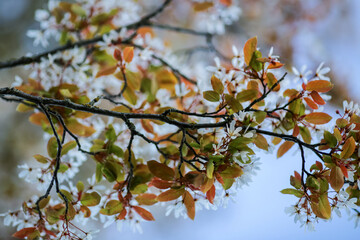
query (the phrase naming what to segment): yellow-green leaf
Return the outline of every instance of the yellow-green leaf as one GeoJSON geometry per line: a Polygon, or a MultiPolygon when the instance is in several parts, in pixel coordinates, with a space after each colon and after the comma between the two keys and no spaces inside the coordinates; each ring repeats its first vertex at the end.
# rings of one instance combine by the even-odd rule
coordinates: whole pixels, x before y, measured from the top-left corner
{"type": "Polygon", "coordinates": [[[355,141],[353,137],[351,136],[352,137],[348,138],[343,146],[342,151],[340,155],[341,160],[342,159],[346,159],[348,158],[354,153],[356,145],[355,147],[355,141]]]}
{"type": "Polygon", "coordinates": [[[211,102],[218,102],[220,100],[220,96],[219,93],[218,93],[215,91],[210,90],[208,91],[204,91],[203,94],[203,98],[211,102]]]}
{"type": "Polygon", "coordinates": [[[333,189],[338,192],[342,187],[344,184],[344,176],[342,171],[340,167],[336,166],[332,168],[330,174],[330,184],[333,189]]]}

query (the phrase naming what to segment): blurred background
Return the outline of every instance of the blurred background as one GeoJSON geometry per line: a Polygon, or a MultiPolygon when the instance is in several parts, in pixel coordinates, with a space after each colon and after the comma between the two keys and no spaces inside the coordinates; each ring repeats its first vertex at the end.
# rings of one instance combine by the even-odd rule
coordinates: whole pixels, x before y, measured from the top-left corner
{"type": "MultiPolygon", "coordinates": [[[[305,64],[314,71],[322,61],[331,68],[331,78],[336,87],[331,92],[333,98],[332,107],[327,110],[334,116],[335,108],[341,108],[343,98],[359,102],[360,80],[358,76],[358,62],[357,58],[360,54],[360,0],[240,0],[239,5],[242,10],[242,14],[238,22],[227,28],[227,35],[216,38],[215,44],[225,54],[231,54],[231,45],[242,46],[248,38],[257,35],[261,49],[268,49],[274,45],[274,54],[281,56],[280,61],[287,63],[286,67],[290,70],[292,65],[298,68],[305,64]]],[[[132,233],[130,229],[124,227],[122,232],[118,232],[115,225],[102,230],[96,239],[184,239],[240,239],[334,239],[342,237],[356,237],[360,230],[354,228],[354,221],[349,221],[346,213],[339,219],[335,214],[331,222],[321,222],[315,226],[317,232],[307,232],[285,214],[284,208],[294,203],[296,198],[282,194],[278,191],[289,186],[289,177],[301,164],[298,158],[290,152],[283,158],[277,159],[272,155],[261,155],[261,169],[251,184],[239,191],[235,202],[230,202],[227,208],[215,211],[205,210],[198,212],[194,221],[174,218],[173,216],[165,217],[165,209],[157,208],[153,210],[156,221],[143,223],[144,234],[132,233]]],[[[43,151],[42,131],[28,122],[26,115],[15,112],[15,104],[0,101],[0,213],[19,208],[23,200],[29,198],[33,193],[33,189],[17,177],[18,171],[16,166],[31,159],[34,154],[43,151]]],[[[26,37],[26,30],[39,27],[33,20],[35,10],[46,5],[46,0],[0,0],[0,62],[24,55],[29,52],[36,53],[43,50],[32,46],[32,40],[26,37]]],[[[8,86],[13,82],[15,75],[26,77],[26,72],[22,67],[0,70],[0,87],[8,86]]],[[[10,239],[14,229],[4,227],[1,219],[0,224],[0,239],[10,239]]]]}

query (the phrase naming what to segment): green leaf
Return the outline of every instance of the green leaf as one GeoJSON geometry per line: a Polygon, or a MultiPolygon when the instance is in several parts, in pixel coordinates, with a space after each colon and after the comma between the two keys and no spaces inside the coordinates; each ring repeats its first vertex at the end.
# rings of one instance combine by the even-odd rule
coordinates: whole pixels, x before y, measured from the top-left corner
{"type": "Polygon", "coordinates": [[[203,94],[203,98],[211,102],[218,102],[220,100],[220,96],[219,93],[209,90],[211,91],[204,91],[203,94]]]}
{"type": "Polygon", "coordinates": [[[76,187],[79,193],[80,192],[84,191],[84,185],[82,181],[78,181],[76,185],[76,187]]]}
{"type": "Polygon", "coordinates": [[[105,207],[106,208],[104,208],[100,210],[100,214],[111,216],[112,215],[118,214],[123,210],[123,206],[121,202],[117,200],[112,200],[108,201],[105,207]]]}
{"type": "Polygon", "coordinates": [[[105,136],[109,141],[110,142],[112,143],[116,141],[117,137],[115,130],[112,125],[111,123],[106,129],[105,134],[105,136]]]}
{"type": "Polygon", "coordinates": [[[213,161],[209,160],[211,161],[208,161],[206,170],[206,174],[209,179],[212,179],[213,177],[214,168],[214,164],[213,161]]]}
{"type": "Polygon", "coordinates": [[[101,197],[98,193],[94,191],[95,192],[88,193],[84,193],[81,198],[81,204],[83,204],[85,206],[95,206],[99,204],[101,199],[101,197]]]}
{"type": "Polygon", "coordinates": [[[308,128],[306,127],[300,126],[300,128],[299,126],[300,134],[305,143],[306,143],[310,144],[312,139],[311,136],[311,134],[308,128]]]}
{"type": "Polygon", "coordinates": [[[218,78],[214,75],[211,78],[211,84],[213,88],[213,90],[220,94],[222,94],[224,90],[224,87],[220,79],[218,78]]]}
{"type": "Polygon", "coordinates": [[[328,131],[325,131],[324,134],[324,138],[327,144],[332,148],[334,148],[337,144],[337,140],[335,136],[328,131]]]}
{"type": "Polygon", "coordinates": [[[280,192],[284,194],[290,194],[295,196],[299,198],[303,197],[304,193],[304,192],[299,190],[290,188],[287,188],[280,191],[280,192]]]}
{"type": "Polygon", "coordinates": [[[76,141],[72,141],[68,142],[62,146],[61,155],[62,156],[69,152],[70,150],[75,148],[77,145],[76,141]]]}
{"type": "Polygon", "coordinates": [[[252,100],[256,98],[258,93],[258,90],[254,89],[247,89],[245,90],[244,90],[237,94],[236,99],[241,102],[244,102],[252,100]]]}
{"type": "Polygon", "coordinates": [[[39,154],[37,154],[33,156],[39,163],[46,164],[51,160],[46,157],[39,154]]]}
{"type": "Polygon", "coordinates": [[[49,139],[47,146],[47,150],[48,154],[51,158],[55,158],[57,154],[58,146],[57,141],[55,137],[53,137],[49,139]]]}

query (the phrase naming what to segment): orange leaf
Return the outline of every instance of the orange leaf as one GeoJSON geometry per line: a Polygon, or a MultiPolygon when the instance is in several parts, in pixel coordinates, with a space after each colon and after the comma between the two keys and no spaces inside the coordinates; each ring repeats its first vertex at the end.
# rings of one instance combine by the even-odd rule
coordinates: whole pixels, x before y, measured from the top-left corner
{"type": "Polygon", "coordinates": [[[297,137],[298,136],[300,132],[300,127],[299,129],[298,125],[295,125],[293,130],[293,134],[291,134],[295,137],[297,137]]]}
{"type": "Polygon", "coordinates": [[[355,141],[353,137],[351,136],[352,137],[348,138],[343,146],[342,151],[340,155],[341,160],[342,159],[346,159],[350,157],[354,153],[355,149],[355,141]]]}
{"type": "Polygon", "coordinates": [[[214,185],[212,185],[212,187],[207,191],[206,196],[209,202],[213,204],[214,196],[215,198],[216,189],[214,185]]]}
{"type": "Polygon", "coordinates": [[[324,80],[316,80],[309,82],[306,86],[306,90],[309,91],[315,91],[323,93],[330,91],[333,87],[333,84],[331,82],[324,80]]]}
{"type": "Polygon", "coordinates": [[[178,198],[182,195],[183,195],[184,191],[185,191],[184,188],[180,188],[178,189],[171,189],[164,192],[159,195],[158,194],[157,200],[161,202],[169,201],[174,200],[178,198]]]}
{"type": "Polygon", "coordinates": [[[190,219],[194,220],[195,216],[195,202],[191,194],[187,191],[185,191],[183,195],[183,201],[185,206],[187,210],[187,215],[188,215],[190,219]]]}
{"type": "Polygon", "coordinates": [[[308,106],[313,109],[318,109],[318,106],[314,101],[307,97],[304,98],[304,99],[308,106]]]}
{"type": "Polygon", "coordinates": [[[211,2],[199,2],[201,3],[196,3],[192,4],[194,5],[194,10],[197,11],[204,11],[213,6],[214,4],[211,2]]]}
{"type": "Polygon", "coordinates": [[[165,180],[173,180],[175,173],[173,169],[164,164],[158,162],[154,160],[152,160],[147,162],[148,167],[151,173],[157,177],[162,179],[165,180]]]}
{"type": "Polygon", "coordinates": [[[129,63],[131,62],[134,56],[134,47],[125,47],[123,51],[123,56],[125,61],[129,63]]]}
{"type": "Polygon", "coordinates": [[[266,68],[271,69],[281,68],[281,67],[285,65],[279,62],[270,62],[269,66],[266,68]]]}
{"type": "Polygon", "coordinates": [[[142,208],[138,206],[132,206],[133,209],[145,220],[149,221],[153,221],[155,220],[152,214],[148,211],[143,208],[142,208]]]}
{"type": "Polygon", "coordinates": [[[100,71],[96,74],[96,78],[103,76],[109,75],[115,72],[117,68],[117,66],[109,66],[111,67],[106,67],[99,70],[100,71]]]}
{"type": "Polygon", "coordinates": [[[310,123],[315,124],[325,124],[329,122],[332,118],[331,116],[325,113],[321,112],[313,112],[315,113],[311,113],[305,116],[305,120],[310,123]]]}
{"type": "Polygon", "coordinates": [[[326,103],[317,91],[312,91],[310,94],[310,95],[316,103],[320,105],[324,105],[326,103]]]}
{"type": "Polygon", "coordinates": [[[257,37],[254,37],[250,39],[245,43],[243,51],[244,51],[244,56],[245,62],[249,67],[250,63],[250,62],[254,52],[256,51],[257,45],[257,37]]]}
{"type": "Polygon", "coordinates": [[[27,236],[37,230],[36,229],[35,227],[30,227],[28,228],[24,228],[16,232],[11,236],[14,237],[22,239],[25,239],[27,236]]]}
{"type": "Polygon", "coordinates": [[[294,144],[294,142],[286,141],[279,147],[279,148],[277,152],[277,158],[279,158],[285,154],[294,144]]]}
{"type": "Polygon", "coordinates": [[[156,203],[157,202],[156,199],[157,196],[154,194],[146,193],[138,195],[136,198],[135,198],[137,202],[141,205],[152,205],[156,203]]]}
{"type": "Polygon", "coordinates": [[[40,112],[38,113],[33,113],[31,116],[30,114],[29,121],[32,123],[36,125],[42,126],[43,124],[50,125],[48,120],[45,114],[44,114],[40,112]]]}

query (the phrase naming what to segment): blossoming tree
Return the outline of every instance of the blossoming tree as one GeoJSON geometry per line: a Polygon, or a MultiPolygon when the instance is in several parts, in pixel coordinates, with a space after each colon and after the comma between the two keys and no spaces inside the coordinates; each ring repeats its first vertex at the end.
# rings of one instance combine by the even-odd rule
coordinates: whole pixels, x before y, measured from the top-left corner
{"type": "Polygon", "coordinates": [[[330,70],[321,64],[314,74],[304,68],[300,71],[293,67],[295,79],[288,76],[283,63],[271,52],[264,54],[257,46],[257,37],[250,38],[240,50],[233,46],[233,57],[224,56],[212,41],[217,35],[224,33],[226,25],[236,21],[241,11],[233,0],[219,0],[211,2],[195,1],[155,1],[157,6],[142,1],[79,0],[74,3],[49,0],[48,9],[37,11],[36,18],[40,23],[41,30],[29,30],[28,35],[34,38],[34,43],[46,47],[52,37],[60,43],[59,47],[37,55],[31,55],[0,63],[1,69],[23,65],[28,65],[31,72],[25,81],[17,77],[12,87],[0,88],[0,96],[3,100],[17,103],[18,112],[31,112],[29,121],[43,129],[47,148],[47,155],[34,154],[34,159],[20,166],[20,178],[36,185],[43,195],[35,196],[23,203],[21,209],[3,214],[5,225],[16,226],[18,231],[12,236],[24,239],[90,239],[92,231],[84,226],[89,220],[102,222],[105,227],[113,223],[128,222],[135,229],[140,230],[139,222],[155,220],[148,206],[166,202],[167,212],[194,219],[197,208],[215,208],[226,203],[226,199],[252,178],[261,160],[255,154],[260,151],[274,152],[281,158],[291,147],[299,150],[298,158],[302,165],[290,178],[291,187],[280,192],[296,197],[294,205],[285,210],[304,226],[311,229],[315,221],[331,218],[333,212],[339,213],[341,209],[353,211],[358,220],[360,200],[360,146],[360,109],[357,104],[344,102],[344,111],[337,111],[335,120],[323,110],[333,85],[325,74],[330,70]],[[195,54],[199,51],[206,51],[215,55],[215,66],[204,67],[205,61],[183,61],[175,54],[170,41],[166,42],[168,33],[184,34],[203,39],[206,44],[194,47],[185,54],[195,54]],[[190,11],[187,27],[163,23],[162,15],[181,8],[183,12],[190,11]],[[90,179],[74,182],[74,177],[82,165],[91,161],[95,163],[90,179]]]}

